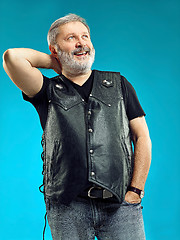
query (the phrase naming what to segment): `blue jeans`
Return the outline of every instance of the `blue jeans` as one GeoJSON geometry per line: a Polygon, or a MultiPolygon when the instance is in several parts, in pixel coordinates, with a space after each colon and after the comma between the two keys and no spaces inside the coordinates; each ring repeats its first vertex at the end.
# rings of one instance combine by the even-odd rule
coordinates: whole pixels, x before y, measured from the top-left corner
{"type": "Polygon", "coordinates": [[[50,203],[46,203],[47,215],[48,222],[52,233],[53,240],[94,240],[95,236],[96,236],[98,240],[144,240],[145,238],[141,204],[130,204],[125,201],[121,203],[98,199],[91,199],[87,197],[78,197],[68,206],[61,204],[50,203]]]}

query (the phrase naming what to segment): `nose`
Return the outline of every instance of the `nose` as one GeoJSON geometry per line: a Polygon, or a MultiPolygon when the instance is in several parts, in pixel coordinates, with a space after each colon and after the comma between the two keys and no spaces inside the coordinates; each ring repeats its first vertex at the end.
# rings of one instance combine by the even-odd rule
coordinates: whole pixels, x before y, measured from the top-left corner
{"type": "Polygon", "coordinates": [[[84,40],[80,38],[79,37],[76,43],[76,46],[77,48],[82,47],[86,46],[85,45],[84,40]]]}

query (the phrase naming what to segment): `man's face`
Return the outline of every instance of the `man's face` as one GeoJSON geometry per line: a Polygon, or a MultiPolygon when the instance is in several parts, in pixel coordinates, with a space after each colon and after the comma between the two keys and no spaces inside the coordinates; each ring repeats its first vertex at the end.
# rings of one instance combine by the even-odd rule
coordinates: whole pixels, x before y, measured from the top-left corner
{"type": "Polygon", "coordinates": [[[58,57],[62,65],[62,69],[72,74],[86,73],[90,70],[94,60],[95,51],[92,44],[88,30],[85,25],[80,22],[70,22],[59,27],[60,34],[58,35],[56,40],[58,49],[57,48],[58,53],[58,57]]]}

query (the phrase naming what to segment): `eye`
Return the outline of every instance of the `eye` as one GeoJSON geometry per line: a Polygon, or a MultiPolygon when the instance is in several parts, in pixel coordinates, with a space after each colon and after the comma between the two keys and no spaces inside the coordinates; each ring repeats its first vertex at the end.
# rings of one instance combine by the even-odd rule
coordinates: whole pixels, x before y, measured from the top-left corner
{"type": "Polygon", "coordinates": [[[88,35],[84,35],[81,37],[85,38],[89,38],[89,36],[88,35]]]}
{"type": "Polygon", "coordinates": [[[66,39],[68,40],[72,40],[74,37],[75,36],[70,36],[66,39]]]}

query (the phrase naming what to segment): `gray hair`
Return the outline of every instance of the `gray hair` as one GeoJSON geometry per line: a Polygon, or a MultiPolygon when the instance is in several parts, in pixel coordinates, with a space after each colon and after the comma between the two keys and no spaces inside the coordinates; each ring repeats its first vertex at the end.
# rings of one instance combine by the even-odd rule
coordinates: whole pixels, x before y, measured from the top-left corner
{"type": "Polygon", "coordinates": [[[88,30],[89,34],[90,33],[90,29],[88,25],[87,24],[85,19],[75,14],[69,14],[65,16],[56,20],[57,21],[53,22],[48,32],[47,38],[48,44],[48,45],[52,45],[55,46],[56,44],[56,40],[57,36],[60,32],[59,31],[59,26],[63,25],[70,22],[80,22],[84,24],[88,30]]]}

